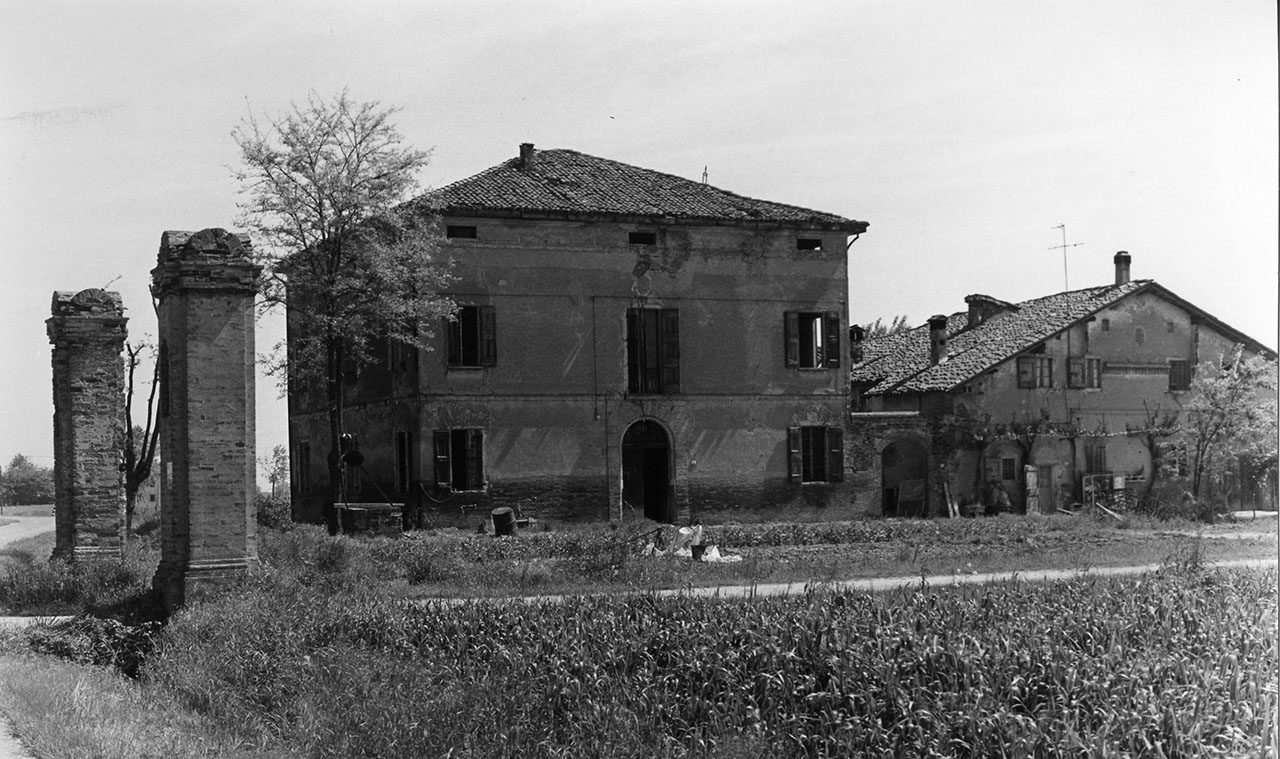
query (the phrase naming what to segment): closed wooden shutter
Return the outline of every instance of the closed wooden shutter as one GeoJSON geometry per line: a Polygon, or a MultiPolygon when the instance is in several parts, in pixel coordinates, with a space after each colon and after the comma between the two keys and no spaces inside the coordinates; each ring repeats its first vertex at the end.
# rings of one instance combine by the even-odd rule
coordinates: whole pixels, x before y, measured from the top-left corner
{"type": "Polygon", "coordinates": [[[459,313],[454,319],[446,319],[444,325],[444,333],[446,337],[447,361],[448,366],[458,366],[462,364],[462,344],[461,307],[459,313]]]}
{"type": "Polygon", "coordinates": [[[785,312],[784,317],[785,352],[785,367],[798,367],[800,360],[799,312],[785,312]]]}
{"type": "Polygon", "coordinates": [[[824,366],[828,368],[836,368],[840,366],[841,341],[840,336],[840,316],[838,312],[827,312],[824,316],[824,333],[825,349],[824,366]]]}
{"type": "Polygon", "coordinates": [[[843,445],[843,429],[830,427],[826,429],[827,447],[827,482],[840,482],[844,480],[843,471],[844,462],[843,445]]]}
{"type": "Polygon", "coordinates": [[[790,481],[794,483],[802,483],[803,461],[801,437],[801,429],[797,427],[788,427],[787,432],[788,460],[788,471],[790,481]]]}
{"type": "Polygon", "coordinates": [[[680,368],[679,313],[677,309],[662,309],[661,314],[661,389],[663,393],[678,393],[680,388],[680,368]]]}
{"type": "Polygon", "coordinates": [[[433,434],[434,456],[434,469],[436,485],[450,490],[452,486],[452,466],[450,452],[450,430],[434,430],[433,434]]]}
{"type": "Polygon", "coordinates": [[[491,367],[496,365],[496,314],[494,306],[483,306],[478,308],[479,322],[479,341],[480,365],[484,367],[491,367]]]}
{"type": "Polygon", "coordinates": [[[1020,388],[1032,388],[1036,387],[1036,357],[1020,357],[1016,359],[1017,375],[1017,386],[1020,388]]]}
{"type": "Polygon", "coordinates": [[[1071,388],[1082,388],[1086,387],[1085,372],[1085,361],[1082,359],[1068,359],[1068,386],[1071,388]]]}

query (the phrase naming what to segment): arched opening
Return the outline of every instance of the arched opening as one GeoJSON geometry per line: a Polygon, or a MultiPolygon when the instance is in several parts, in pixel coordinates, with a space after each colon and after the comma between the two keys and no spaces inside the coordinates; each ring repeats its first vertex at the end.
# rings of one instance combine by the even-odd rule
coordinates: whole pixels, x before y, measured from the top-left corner
{"type": "Polygon", "coordinates": [[[642,510],[645,517],[655,521],[669,523],[674,522],[671,452],[669,437],[661,425],[651,420],[641,420],[632,424],[625,432],[622,443],[622,496],[624,504],[635,510],[642,510]]]}
{"type": "Polygon", "coordinates": [[[927,452],[923,444],[917,441],[904,439],[892,442],[881,452],[882,490],[882,512],[884,516],[919,517],[928,516],[927,452]]]}

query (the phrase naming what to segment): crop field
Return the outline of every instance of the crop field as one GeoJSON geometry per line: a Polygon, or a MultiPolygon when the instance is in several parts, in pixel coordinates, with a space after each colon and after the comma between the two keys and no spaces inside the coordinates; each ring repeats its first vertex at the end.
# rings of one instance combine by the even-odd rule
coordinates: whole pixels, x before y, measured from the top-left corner
{"type": "Polygon", "coordinates": [[[409,601],[325,583],[322,575],[267,576],[231,595],[182,613],[166,628],[143,670],[142,686],[242,733],[245,742],[325,757],[448,756],[490,757],[1059,756],[1274,756],[1276,693],[1276,574],[1208,569],[1191,560],[1139,578],[1078,580],[1044,585],[1013,583],[959,590],[917,589],[879,596],[816,589],[804,595],[742,602],[633,594],[581,597],[555,604],[476,600],[457,604],[409,601]]]}

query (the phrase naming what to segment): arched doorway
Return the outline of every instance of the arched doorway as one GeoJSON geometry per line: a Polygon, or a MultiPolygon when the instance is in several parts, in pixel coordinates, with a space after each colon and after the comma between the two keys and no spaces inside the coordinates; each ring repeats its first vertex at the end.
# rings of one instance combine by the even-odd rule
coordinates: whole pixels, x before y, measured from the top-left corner
{"type": "Polygon", "coordinates": [[[928,516],[927,452],[923,444],[914,440],[905,439],[892,442],[881,452],[882,490],[882,511],[885,516],[920,517],[928,516]]]}
{"type": "Polygon", "coordinates": [[[670,523],[674,522],[673,491],[671,480],[671,454],[669,437],[661,425],[651,420],[641,420],[632,424],[624,433],[622,445],[622,497],[625,504],[636,510],[642,510],[646,518],[656,521],[670,523]]]}

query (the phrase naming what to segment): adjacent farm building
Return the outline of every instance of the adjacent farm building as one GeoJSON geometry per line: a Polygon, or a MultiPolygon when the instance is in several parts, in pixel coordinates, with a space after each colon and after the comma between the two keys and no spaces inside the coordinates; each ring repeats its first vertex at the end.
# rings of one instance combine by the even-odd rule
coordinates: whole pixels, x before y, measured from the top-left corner
{"type": "MultiPolygon", "coordinates": [[[[643,517],[665,522],[783,517],[789,519],[848,518],[880,506],[859,500],[849,486],[844,446],[849,405],[847,250],[868,223],[795,206],[748,198],[701,183],[569,150],[538,150],[526,143],[515,158],[418,199],[440,213],[445,256],[455,261],[456,282],[448,293],[460,307],[456,319],[439,326],[436,350],[421,353],[393,343],[347,387],[345,427],[364,464],[350,473],[348,499],[421,503],[431,524],[463,523],[495,506],[513,506],[538,518],[607,520],[643,517]]],[[[323,406],[302,388],[290,388],[290,426],[295,514],[315,521],[321,514],[328,439],[323,406]]]]}
{"type": "MultiPolygon", "coordinates": [[[[867,341],[856,326],[851,332],[853,356],[849,453],[858,498],[877,501],[876,512],[889,516],[929,516],[948,513],[948,504],[1047,514],[1103,490],[1127,488],[1146,496],[1159,475],[1172,485],[1187,466],[1185,443],[1166,432],[1168,419],[1188,401],[1194,369],[1201,362],[1230,358],[1236,345],[1274,359],[1274,352],[1151,280],[1130,280],[1131,256],[1123,251],[1115,255],[1115,283],[1059,293],[1014,304],[981,294],[967,296],[965,312],[931,317],[925,326],[867,341]]],[[[1217,474],[1218,495],[1244,503],[1263,495],[1249,492],[1245,479],[1230,471],[1217,474]]]]}

